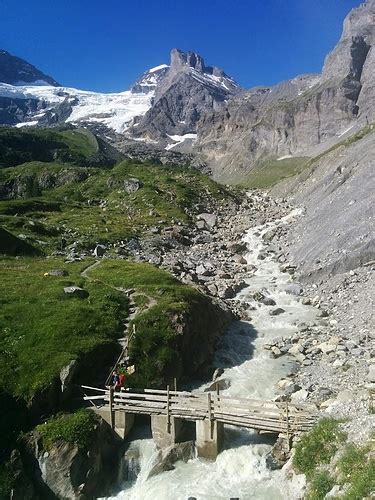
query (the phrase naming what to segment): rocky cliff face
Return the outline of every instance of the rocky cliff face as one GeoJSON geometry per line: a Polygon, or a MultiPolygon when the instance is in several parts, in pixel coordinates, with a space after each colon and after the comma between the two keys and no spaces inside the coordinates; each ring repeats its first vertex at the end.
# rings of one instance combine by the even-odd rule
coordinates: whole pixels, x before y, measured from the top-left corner
{"type": "MultiPolygon", "coordinates": [[[[195,134],[198,120],[209,110],[219,110],[225,101],[238,92],[239,88],[234,80],[217,67],[206,66],[202,56],[192,52],[185,53],[174,48],[171,52],[171,64],[156,88],[154,103],[144,116],[130,131],[133,136],[155,141],[168,140],[168,136],[179,136],[182,140],[188,134],[195,134]]],[[[169,140],[172,146],[173,142],[169,140]]]]}
{"type": "Polygon", "coordinates": [[[97,425],[88,450],[81,449],[77,445],[63,441],[58,442],[46,448],[38,432],[34,431],[25,439],[22,453],[23,465],[19,462],[19,467],[25,467],[27,471],[27,480],[17,484],[13,494],[13,498],[82,498],[87,499],[108,496],[117,483],[120,464],[120,454],[122,447],[122,442],[106,422],[100,420],[97,425]],[[32,496],[28,495],[31,490],[32,496]]]}
{"type": "Polygon", "coordinates": [[[266,87],[249,90],[244,95],[230,100],[222,110],[206,114],[199,122],[197,151],[205,156],[213,168],[215,176],[220,179],[235,181],[244,179],[249,171],[264,157],[303,156],[310,156],[312,147],[337,140],[349,127],[363,125],[374,118],[375,108],[374,101],[375,97],[373,80],[375,25],[375,2],[370,0],[351,12],[345,21],[343,33],[339,43],[326,59],[321,75],[298,77],[270,88],[266,87]]]}
{"type": "Polygon", "coordinates": [[[26,61],[18,57],[12,55],[8,52],[0,49],[0,82],[15,85],[29,84],[38,85],[46,85],[59,86],[59,84],[52,78],[42,72],[26,61]]]}

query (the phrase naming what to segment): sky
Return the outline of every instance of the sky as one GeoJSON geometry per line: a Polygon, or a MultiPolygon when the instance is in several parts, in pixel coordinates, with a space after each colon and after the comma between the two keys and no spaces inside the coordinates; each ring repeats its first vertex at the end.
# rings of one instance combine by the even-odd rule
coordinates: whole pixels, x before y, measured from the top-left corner
{"type": "Polygon", "coordinates": [[[207,64],[221,67],[244,87],[273,84],[300,74],[320,71],[326,54],[334,47],[340,37],[344,18],[350,9],[359,5],[361,0],[65,0],[0,0],[0,48],[25,59],[66,86],[105,92],[124,91],[147,69],[168,62],[170,50],[175,47],[200,53],[207,64]]]}

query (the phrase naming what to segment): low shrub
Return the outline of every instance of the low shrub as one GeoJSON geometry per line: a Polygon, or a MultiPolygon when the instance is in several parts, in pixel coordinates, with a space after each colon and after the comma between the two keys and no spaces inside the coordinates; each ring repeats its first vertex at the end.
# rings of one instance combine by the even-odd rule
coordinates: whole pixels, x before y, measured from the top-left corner
{"type": "Polygon", "coordinates": [[[76,445],[80,448],[86,450],[88,449],[91,443],[93,433],[95,429],[98,419],[94,412],[86,409],[82,409],[72,414],[60,414],[53,417],[45,423],[37,426],[37,430],[41,434],[44,446],[48,449],[52,447],[56,442],[62,441],[76,445]]]}
{"type": "Polygon", "coordinates": [[[293,460],[293,464],[298,471],[304,473],[309,479],[312,478],[314,472],[317,466],[323,464],[328,464],[337,451],[340,444],[344,442],[346,438],[346,434],[339,429],[340,421],[328,418],[325,418],[320,421],[312,430],[303,436],[296,446],[295,454],[293,460]]]}
{"type": "Polygon", "coordinates": [[[306,500],[323,500],[328,492],[330,491],[335,484],[335,482],[328,472],[329,471],[317,471],[313,476],[307,493],[306,500]]]}

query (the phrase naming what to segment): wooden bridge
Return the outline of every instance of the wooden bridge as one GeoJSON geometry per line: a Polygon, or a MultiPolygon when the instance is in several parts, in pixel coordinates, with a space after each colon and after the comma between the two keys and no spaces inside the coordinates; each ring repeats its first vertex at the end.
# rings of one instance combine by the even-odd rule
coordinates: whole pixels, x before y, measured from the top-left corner
{"type": "Polygon", "coordinates": [[[222,395],[218,393],[194,393],[167,389],[163,390],[146,389],[140,390],[123,389],[119,391],[82,386],[85,391],[93,395],[85,395],[83,400],[90,401],[101,416],[106,419],[121,437],[125,438],[131,429],[135,414],[150,415],[153,438],[159,448],[164,448],[173,444],[179,442],[185,421],[196,421],[196,445],[199,457],[216,458],[222,446],[224,424],[253,429],[258,431],[285,435],[288,443],[294,434],[308,431],[318,419],[318,414],[311,406],[291,404],[287,402],[279,402],[237,398],[222,395]]]}

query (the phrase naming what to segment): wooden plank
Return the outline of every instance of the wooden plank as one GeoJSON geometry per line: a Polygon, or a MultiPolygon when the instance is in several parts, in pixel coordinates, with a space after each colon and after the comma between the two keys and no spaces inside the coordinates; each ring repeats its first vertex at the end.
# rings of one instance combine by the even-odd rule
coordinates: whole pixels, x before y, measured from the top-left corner
{"type": "Polygon", "coordinates": [[[286,429],[287,426],[286,421],[278,419],[273,419],[262,417],[250,417],[246,416],[234,415],[223,413],[214,412],[214,418],[220,420],[222,417],[233,422],[245,422],[252,423],[277,424],[281,423],[286,429]]]}
{"type": "Polygon", "coordinates": [[[103,389],[89,386],[83,385],[81,385],[82,388],[94,390],[100,392],[107,392],[109,393],[108,389],[103,389]]]}
{"type": "Polygon", "coordinates": [[[102,396],[85,396],[84,395],[83,400],[87,401],[88,399],[88,401],[95,400],[101,400],[105,401],[104,397],[102,396]]]}

